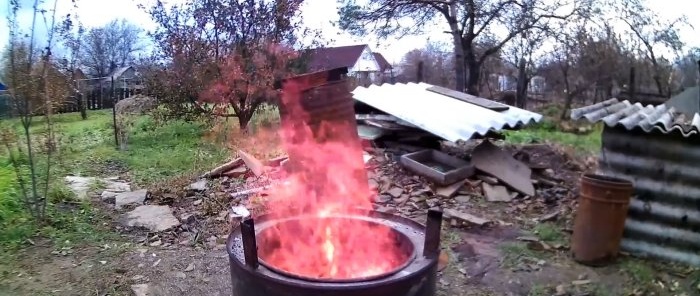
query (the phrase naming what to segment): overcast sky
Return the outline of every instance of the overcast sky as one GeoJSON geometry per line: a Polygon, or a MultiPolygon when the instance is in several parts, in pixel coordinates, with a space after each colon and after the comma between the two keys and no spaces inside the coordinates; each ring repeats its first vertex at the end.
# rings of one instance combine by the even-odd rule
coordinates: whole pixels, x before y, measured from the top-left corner
{"type": "MultiPolygon", "coordinates": [[[[399,63],[405,53],[413,49],[422,47],[430,40],[449,43],[448,34],[442,33],[445,29],[441,23],[422,35],[418,36],[409,36],[398,39],[394,38],[381,40],[371,37],[361,38],[351,36],[330,25],[334,21],[338,20],[336,0],[307,0],[302,12],[302,16],[305,23],[309,27],[322,30],[324,38],[330,41],[330,45],[338,46],[364,43],[369,44],[374,51],[380,52],[392,63],[399,63]]],[[[114,19],[125,18],[148,31],[154,29],[155,25],[147,14],[137,7],[138,3],[146,5],[153,0],[78,0],[78,9],[72,13],[77,13],[82,23],[87,27],[101,26],[114,19]]],[[[692,25],[698,32],[688,28],[680,32],[683,39],[689,46],[700,46],[700,10],[694,9],[689,9],[688,0],[648,0],[650,7],[666,18],[675,18],[685,13],[692,25]]],[[[8,8],[9,4],[1,4],[5,7],[0,7],[0,48],[5,48],[9,36],[7,21],[8,8]]],[[[23,7],[19,14],[21,29],[28,29],[31,25],[31,6],[34,0],[20,0],[23,7]]],[[[58,14],[63,15],[74,10],[70,0],[58,0],[58,14]]],[[[38,31],[45,32],[45,25],[40,15],[37,20],[38,31]]],[[[181,2],[186,0],[168,0],[172,3],[181,2]]],[[[52,0],[46,1],[53,5],[52,0]]]]}

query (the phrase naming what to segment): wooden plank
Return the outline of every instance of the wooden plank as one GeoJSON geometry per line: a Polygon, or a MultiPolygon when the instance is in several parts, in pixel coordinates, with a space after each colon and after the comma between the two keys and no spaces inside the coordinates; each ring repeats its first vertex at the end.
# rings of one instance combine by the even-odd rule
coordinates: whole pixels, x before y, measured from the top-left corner
{"type": "Polygon", "coordinates": [[[474,96],[464,93],[442,87],[437,86],[428,87],[427,90],[436,93],[450,97],[469,103],[498,112],[509,110],[509,106],[496,102],[486,99],[474,96]]]}
{"type": "Polygon", "coordinates": [[[452,209],[443,209],[445,215],[444,218],[453,218],[459,220],[477,225],[482,226],[490,222],[489,220],[470,214],[452,209]]]}

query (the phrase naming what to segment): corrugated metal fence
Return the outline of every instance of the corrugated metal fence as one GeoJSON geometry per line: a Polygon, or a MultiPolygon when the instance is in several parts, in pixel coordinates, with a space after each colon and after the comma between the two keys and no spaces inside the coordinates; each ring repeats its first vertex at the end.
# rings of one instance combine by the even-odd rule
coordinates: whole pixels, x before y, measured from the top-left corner
{"type": "Polygon", "coordinates": [[[658,132],[647,133],[639,129],[630,131],[620,127],[611,127],[605,126],[602,137],[603,147],[599,161],[599,169],[603,174],[630,179],[635,183],[635,196],[631,202],[622,247],[626,251],[646,254],[661,259],[677,261],[700,266],[700,137],[684,137],[678,133],[663,134],[658,132]]]}

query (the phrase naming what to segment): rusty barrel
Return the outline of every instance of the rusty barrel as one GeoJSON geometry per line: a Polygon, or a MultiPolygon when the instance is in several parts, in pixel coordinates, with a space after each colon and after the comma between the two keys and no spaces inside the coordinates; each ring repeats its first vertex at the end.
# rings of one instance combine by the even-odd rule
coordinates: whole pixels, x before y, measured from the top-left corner
{"type": "Polygon", "coordinates": [[[578,262],[583,264],[597,266],[603,265],[612,261],[617,257],[619,250],[630,200],[634,188],[630,181],[622,179],[594,174],[587,174],[582,177],[577,211],[574,224],[571,247],[574,259],[578,262]]]}

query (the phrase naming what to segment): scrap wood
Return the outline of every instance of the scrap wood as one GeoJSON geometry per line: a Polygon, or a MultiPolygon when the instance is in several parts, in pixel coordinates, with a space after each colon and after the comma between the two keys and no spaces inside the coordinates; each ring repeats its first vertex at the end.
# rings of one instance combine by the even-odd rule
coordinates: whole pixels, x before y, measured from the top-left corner
{"type": "Polygon", "coordinates": [[[219,166],[202,175],[200,178],[212,178],[221,176],[223,173],[229,171],[238,167],[244,164],[244,162],[242,158],[237,158],[219,166]]]}
{"type": "Polygon", "coordinates": [[[508,191],[505,186],[497,185],[491,185],[483,181],[482,186],[483,194],[489,202],[510,202],[513,198],[508,191]]]}
{"type": "Polygon", "coordinates": [[[538,183],[536,184],[540,184],[545,185],[549,187],[560,187],[560,184],[558,183],[557,182],[542,178],[534,178],[536,179],[532,179],[538,183]]]}
{"type": "Polygon", "coordinates": [[[270,188],[271,188],[272,185],[268,185],[260,187],[259,187],[240,191],[229,194],[232,198],[236,198],[244,196],[262,192],[270,188]]]}
{"type": "Polygon", "coordinates": [[[276,167],[281,166],[282,162],[283,162],[289,158],[289,157],[285,155],[286,156],[280,156],[275,158],[269,159],[265,162],[266,167],[267,166],[276,167]]]}
{"type": "Polygon", "coordinates": [[[442,187],[437,188],[436,191],[436,195],[440,197],[449,198],[453,197],[464,185],[466,182],[466,180],[461,180],[450,185],[442,187]]]}
{"type": "Polygon", "coordinates": [[[239,149],[238,153],[241,158],[246,165],[255,175],[259,177],[260,176],[264,173],[265,169],[265,167],[263,163],[259,160],[253,156],[239,149]]]}
{"type": "Polygon", "coordinates": [[[240,166],[222,173],[222,175],[232,178],[239,178],[243,176],[248,172],[248,168],[244,166],[240,166]]]}
{"type": "Polygon", "coordinates": [[[452,209],[444,209],[445,218],[454,218],[460,220],[480,226],[482,226],[490,222],[489,220],[482,218],[466,213],[462,212],[452,209]]]}
{"type": "Polygon", "coordinates": [[[502,150],[497,146],[493,144],[488,140],[484,140],[480,145],[475,148],[472,157],[472,162],[477,169],[488,174],[493,176],[506,185],[523,194],[529,196],[534,196],[535,190],[531,180],[531,169],[525,164],[515,159],[510,155],[502,150]]]}
{"type": "Polygon", "coordinates": [[[543,222],[554,220],[557,218],[560,213],[561,210],[558,210],[553,212],[542,216],[543,217],[538,218],[538,221],[543,222]]]}

